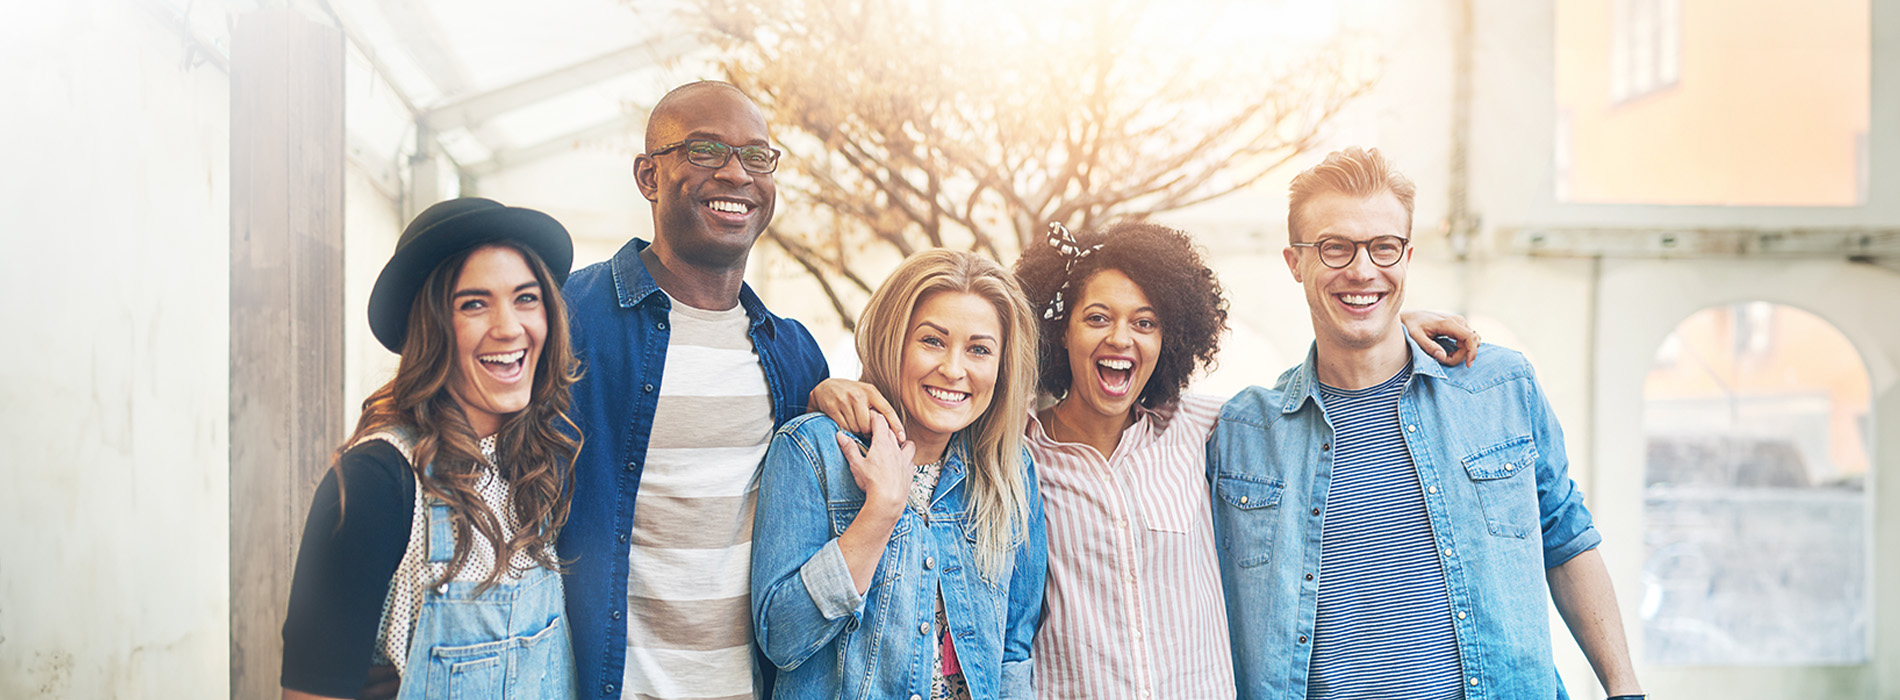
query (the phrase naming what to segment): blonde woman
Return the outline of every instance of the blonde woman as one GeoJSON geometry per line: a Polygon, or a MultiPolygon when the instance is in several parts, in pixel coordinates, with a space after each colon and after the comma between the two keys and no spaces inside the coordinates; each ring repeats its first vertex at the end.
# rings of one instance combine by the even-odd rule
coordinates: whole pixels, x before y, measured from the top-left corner
{"type": "Polygon", "coordinates": [[[865,381],[896,401],[903,437],[880,416],[872,419],[868,446],[817,412],[794,420],[777,433],[765,459],[754,526],[752,596],[755,631],[766,656],[780,668],[774,698],[1030,698],[1031,646],[1039,619],[1046,565],[1043,513],[1033,465],[1022,447],[1021,421],[1036,383],[1036,321],[1014,277],[992,260],[969,253],[930,249],[908,258],[874,294],[858,324],[857,344],[865,381]]]}

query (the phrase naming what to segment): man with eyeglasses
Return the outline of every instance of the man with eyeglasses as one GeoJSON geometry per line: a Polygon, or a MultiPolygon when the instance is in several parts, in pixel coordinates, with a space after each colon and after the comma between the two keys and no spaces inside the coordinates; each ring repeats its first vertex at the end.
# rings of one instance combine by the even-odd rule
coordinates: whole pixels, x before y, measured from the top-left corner
{"type": "Polygon", "coordinates": [[[674,89],[649,114],[644,152],[634,160],[634,183],[652,204],[653,242],[633,238],[609,260],[574,272],[564,290],[571,312],[574,349],[586,375],[573,387],[570,415],[585,438],[576,463],[572,508],[557,545],[569,565],[564,580],[580,698],[751,698],[769,695],[771,664],[755,657],[749,605],[750,542],[757,470],[776,426],[804,412],[808,393],[829,374],[820,349],[801,323],[772,314],[743,280],[750,249],[773,217],[778,150],[771,148],[764,116],[746,95],[727,83],[697,82],[674,89]]]}
{"type": "Polygon", "coordinates": [[[1238,693],[1241,698],[1440,698],[1503,699],[1567,697],[1555,670],[1545,600],[1549,595],[1612,698],[1640,698],[1607,569],[1595,548],[1602,541],[1568,472],[1562,432],[1527,361],[1511,349],[1487,349],[1483,363],[1444,368],[1407,336],[1398,319],[1409,260],[1414,186],[1378,153],[1353,147],[1335,153],[1292,180],[1285,262],[1306,292],[1316,339],[1304,363],[1284,373],[1274,388],[1251,387],[1226,403],[1208,446],[1217,551],[1226,593],[1238,693]]]}

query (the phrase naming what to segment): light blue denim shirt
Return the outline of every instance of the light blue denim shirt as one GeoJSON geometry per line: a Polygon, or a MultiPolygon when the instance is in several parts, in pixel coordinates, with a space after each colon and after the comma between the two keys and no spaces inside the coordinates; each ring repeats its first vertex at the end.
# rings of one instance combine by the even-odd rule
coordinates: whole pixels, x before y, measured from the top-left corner
{"type": "Polygon", "coordinates": [[[1039,622],[1046,569],[1044,516],[1032,461],[1025,451],[1022,457],[1030,509],[1027,532],[1017,532],[1005,568],[990,581],[981,577],[974,559],[975,538],[967,517],[967,444],[961,432],[951,441],[927,517],[906,506],[896,523],[868,590],[859,596],[837,541],[865,501],[835,438],[840,429],[832,420],[814,412],[796,419],[777,431],[765,459],[754,523],[751,595],[755,634],[768,659],[780,668],[774,699],[885,698],[916,700],[930,697],[937,592],[940,586],[958,660],[973,699],[1033,698],[1031,646],[1039,622]]]}
{"type": "MultiPolygon", "coordinates": [[[[1517,352],[1489,345],[1473,367],[1443,367],[1409,340],[1413,371],[1399,403],[1399,421],[1416,470],[1448,587],[1467,698],[1474,700],[1564,697],[1551,652],[1544,571],[1598,545],[1601,539],[1570,477],[1561,430],[1527,361],[1517,352]]],[[[1213,494],[1216,545],[1225,589],[1239,698],[1301,698],[1306,695],[1319,580],[1321,540],[1332,462],[1333,432],[1319,400],[1314,350],[1303,364],[1283,374],[1273,389],[1250,387],[1226,403],[1208,444],[1208,474],[1213,494]]]]}

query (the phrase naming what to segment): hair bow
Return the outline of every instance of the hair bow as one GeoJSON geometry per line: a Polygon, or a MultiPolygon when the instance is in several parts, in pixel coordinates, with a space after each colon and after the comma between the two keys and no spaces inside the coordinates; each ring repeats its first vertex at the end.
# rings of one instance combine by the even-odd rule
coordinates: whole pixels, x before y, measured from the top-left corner
{"type": "Polygon", "coordinates": [[[1070,274],[1075,264],[1103,246],[1099,243],[1086,247],[1082,247],[1062,223],[1050,221],[1046,241],[1064,260],[1063,282],[1058,287],[1053,297],[1045,307],[1043,314],[1044,320],[1061,320],[1066,314],[1065,293],[1069,290],[1071,283],[1070,274]]]}

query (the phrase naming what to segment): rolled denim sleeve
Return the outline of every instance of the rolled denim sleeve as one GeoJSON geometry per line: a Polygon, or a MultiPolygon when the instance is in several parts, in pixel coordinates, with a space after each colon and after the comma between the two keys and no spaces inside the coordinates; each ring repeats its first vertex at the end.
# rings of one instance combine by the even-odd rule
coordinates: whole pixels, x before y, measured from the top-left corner
{"type": "Polygon", "coordinates": [[[1003,657],[999,697],[1005,700],[1033,700],[1036,696],[1033,684],[1034,663],[1031,654],[1034,636],[1039,628],[1047,569],[1047,544],[1045,518],[1033,460],[1025,449],[1022,458],[1026,472],[1028,516],[1026,539],[1017,552],[1010,583],[1007,627],[1003,641],[1003,657]]]}
{"type": "Polygon", "coordinates": [[[754,523],[752,550],[751,602],[756,637],[766,656],[781,669],[792,670],[837,637],[847,624],[857,623],[864,601],[857,592],[830,525],[825,497],[819,479],[825,456],[806,439],[806,432],[822,432],[822,425],[806,431],[800,427],[829,421],[813,421],[794,425],[776,435],[764,460],[754,523]]]}
{"type": "Polygon", "coordinates": [[[1533,439],[1538,452],[1537,486],[1545,569],[1563,564],[1578,554],[1598,546],[1603,539],[1594,526],[1592,516],[1584,504],[1584,495],[1568,474],[1568,461],[1562,429],[1534,376],[1531,376],[1529,391],[1533,439]]]}

